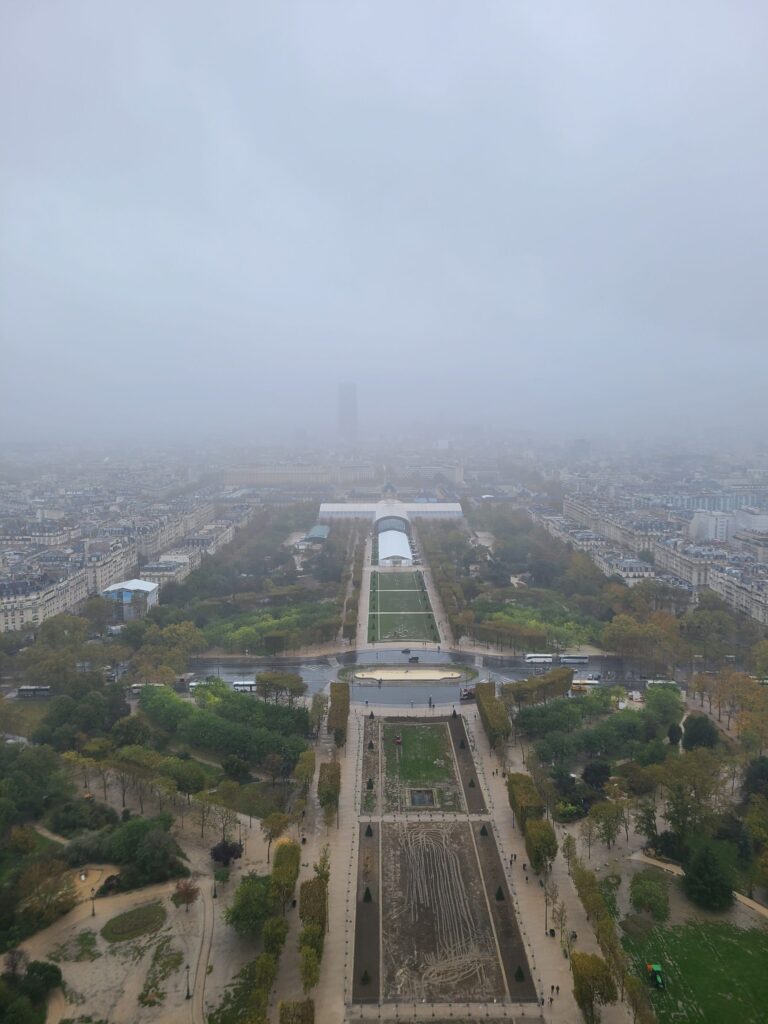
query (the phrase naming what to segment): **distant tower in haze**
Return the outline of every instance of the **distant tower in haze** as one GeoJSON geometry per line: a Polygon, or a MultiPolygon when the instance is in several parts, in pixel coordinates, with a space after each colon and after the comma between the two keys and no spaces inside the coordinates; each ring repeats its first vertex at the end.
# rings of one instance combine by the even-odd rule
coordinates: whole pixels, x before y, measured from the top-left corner
{"type": "Polygon", "coordinates": [[[352,382],[341,382],[338,388],[338,433],[341,440],[347,444],[355,444],[357,440],[358,426],[357,385],[352,382]]]}

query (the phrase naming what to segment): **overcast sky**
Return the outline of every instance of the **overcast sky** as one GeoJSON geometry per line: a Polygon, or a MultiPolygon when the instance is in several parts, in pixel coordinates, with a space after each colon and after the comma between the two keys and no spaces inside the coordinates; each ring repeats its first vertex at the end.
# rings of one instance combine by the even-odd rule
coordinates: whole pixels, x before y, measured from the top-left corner
{"type": "Polygon", "coordinates": [[[7,437],[236,434],[257,438],[266,425],[335,429],[337,381],[358,380],[361,406],[376,411],[377,433],[386,409],[413,419],[484,420],[512,430],[555,426],[568,435],[716,432],[728,426],[755,436],[768,427],[768,6],[765,2],[513,1],[299,2],[4,0],[0,8],[0,326],[2,346],[0,429],[7,437]]]}

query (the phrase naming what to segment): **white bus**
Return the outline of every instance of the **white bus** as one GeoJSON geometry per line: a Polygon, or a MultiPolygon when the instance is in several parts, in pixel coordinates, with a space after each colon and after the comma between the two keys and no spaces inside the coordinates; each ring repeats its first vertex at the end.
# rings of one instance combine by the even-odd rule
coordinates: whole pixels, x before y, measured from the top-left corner
{"type": "Polygon", "coordinates": [[[51,685],[23,685],[18,687],[17,692],[17,697],[21,699],[31,699],[46,698],[51,696],[52,690],[51,685]]]}
{"type": "Polygon", "coordinates": [[[560,655],[559,662],[564,665],[585,665],[589,663],[589,656],[587,655],[571,654],[573,655],[560,655]]]}
{"type": "Polygon", "coordinates": [[[544,665],[553,663],[553,655],[549,654],[535,653],[527,653],[524,659],[526,665],[544,665]]]}
{"type": "Polygon", "coordinates": [[[257,685],[255,680],[235,680],[232,684],[232,691],[246,693],[257,693],[257,685]]]}

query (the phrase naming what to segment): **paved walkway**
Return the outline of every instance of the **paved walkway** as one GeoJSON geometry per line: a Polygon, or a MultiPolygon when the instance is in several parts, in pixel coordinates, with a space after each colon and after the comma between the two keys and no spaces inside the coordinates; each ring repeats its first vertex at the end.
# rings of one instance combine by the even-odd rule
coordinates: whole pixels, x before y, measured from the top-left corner
{"type": "MultiPolygon", "coordinates": [[[[364,1008],[350,1007],[353,963],[358,809],[361,797],[361,766],[363,721],[372,710],[376,716],[398,715],[429,717],[437,712],[382,705],[354,706],[350,715],[348,750],[342,760],[342,789],[339,830],[330,829],[331,853],[330,929],[323,961],[321,980],[315,994],[317,1021],[342,1021],[347,1008],[347,1020],[398,1019],[405,1010],[409,1017],[435,1019],[442,1015],[473,1019],[535,1020],[539,1011],[544,1020],[573,1024],[582,1018],[573,998],[569,962],[563,955],[559,940],[544,932],[544,893],[531,872],[526,883],[523,865],[527,858],[522,835],[512,824],[505,785],[495,756],[490,751],[475,712],[464,713],[468,733],[490,817],[528,955],[530,967],[546,1006],[538,1011],[533,1006],[519,1007],[478,1004],[449,1008],[433,1005],[400,1007],[398,1003],[364,1008]],[[549,1006],[550,987],[559,984],[560,992],[549,1006]],[[513,854],[517,854],[517,861],[509,862],[513,854]]],[[[552,874],[568,910],[568,929],[578,932],[577,949],[599,953],[594,935],[567,873],[563,857],[557,857],[552,874]]],[[[624,1005],[603,1008],[604,1024],[623,1024],[631,1018],[624,1005]]],[[[512,751],[513,770],[523,770],[519,748],[512,751]]]]}

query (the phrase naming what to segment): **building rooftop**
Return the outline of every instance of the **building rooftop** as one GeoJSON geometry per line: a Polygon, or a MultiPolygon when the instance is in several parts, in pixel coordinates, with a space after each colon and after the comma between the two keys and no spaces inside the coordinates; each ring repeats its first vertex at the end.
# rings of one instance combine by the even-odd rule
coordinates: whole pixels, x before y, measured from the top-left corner
{"type": "Polygon", "coordinates": [[[158,584],[139,579],[132,579],[113,584],[105,589],[103,593],[123,590],[152,592],[158,589],[158,584]]]}

